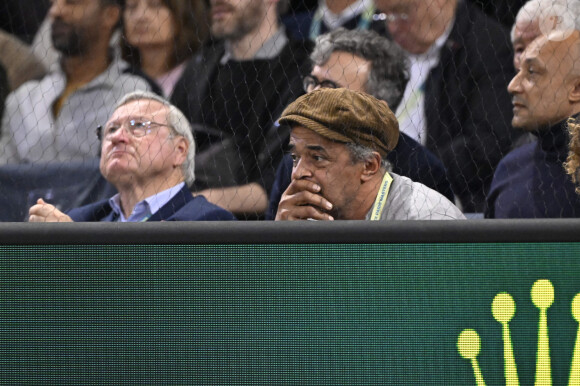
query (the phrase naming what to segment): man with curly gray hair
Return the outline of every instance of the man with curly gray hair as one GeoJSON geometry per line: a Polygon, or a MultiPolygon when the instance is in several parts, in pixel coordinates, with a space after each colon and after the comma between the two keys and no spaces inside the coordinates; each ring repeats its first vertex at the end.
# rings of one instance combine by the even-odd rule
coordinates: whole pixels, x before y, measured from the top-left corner
{"type": "Polygon", "coordinates": [[[180,110],[152,92],[138,91],[125,95],[117,105],[111,117],[105,125],[97,127],[97,135],[101,143],[100,172],[120,192],[109,199],[72,210],[67,214],[62,213],[54,206],[39,199],[29,212],[31,222],[111,221],[128,222],[161,221],[233,220],[234,216],[225,210],[210,203],[202,196],[193,197],[187,188],[194,180],[194,166],[195,144],[189,122],[180,110]]]}
{"type": "Polygon", "coordinates": [[[369,63],[368,70],[368,78],[362,86],[366,92],[378,99],[386,101],[391,108],[396,108],[402,99],[404,90],[408,81],[407,61],[404,52],[393,42],[380,36],[373,31],[365,30],[348,30],[340,28],[318,38],[314,49],[310,57],[315,69],[325,65],[331,61],[333,54],[338,55],[342,53],[351,54],[347,56],[360,58],[369,63]]]}

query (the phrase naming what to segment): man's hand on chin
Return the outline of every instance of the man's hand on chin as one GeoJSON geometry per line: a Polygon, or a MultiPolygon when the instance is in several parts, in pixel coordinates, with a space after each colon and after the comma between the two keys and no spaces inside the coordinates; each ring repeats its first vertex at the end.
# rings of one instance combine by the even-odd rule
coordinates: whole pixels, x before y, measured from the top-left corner
{"type": "Polygon", "coordinates": [[[320,194],[321,187],[313,182],[303,179],[293,180],[281,197],[275,219],[276,221],[285,220],[335,220],[327,212],[333,209],[333,205],[320,194]]]}

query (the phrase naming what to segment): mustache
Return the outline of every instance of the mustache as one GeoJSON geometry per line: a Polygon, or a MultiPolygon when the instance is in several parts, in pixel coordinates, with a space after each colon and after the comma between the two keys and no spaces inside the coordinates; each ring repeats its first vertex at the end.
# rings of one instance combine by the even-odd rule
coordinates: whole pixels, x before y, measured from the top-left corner
{"type": "Polygon", "coordinates": [[[524,101],[521,99],[517,97],[512,97],[512,105],[517,105],[515,104],[521,105],[525,105],[525,101],[524,101]]]}
{"type": "Polygon", "coordinates": [[[54,19],[51,24],[51,28],[54,30],[55,29],[67,28],[71,28],[71,26],[67,23],[60,19],[54,19]]]}

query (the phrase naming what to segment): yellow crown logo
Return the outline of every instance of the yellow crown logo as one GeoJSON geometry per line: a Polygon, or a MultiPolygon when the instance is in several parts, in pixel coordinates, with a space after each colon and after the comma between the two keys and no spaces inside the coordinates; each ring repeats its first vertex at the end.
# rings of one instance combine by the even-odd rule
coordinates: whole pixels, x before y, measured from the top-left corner
{"type": "MultiPolygon", "coordinates": [[[[554,288],[550,280],[542,279],[535,282],[531,290],[531,297],[533,304],[539,309],[538,341],[536,357],[535,386],[552,385],[551,365],[547,319],[547,311],[554,301],[554,288]]],[[[491,307],[494,319],[501,324],[504,350],[504,373],[507,386],[514,386],[519,385],[518,373],[513,351],[509,323],[516,311],[516,305],[511,295],[504,292],[497,294],[493,300],[491,307]]],[[[457,346],[459,353],[463,358],[471,361],[472,366],[477,386],[484,386],[485,384],[477,359],[481,346],[480,336],[474,329],[465,329],[460,334],[457,341],[457,346]]],[[[579,327],[574,348],[569,377],[569,385],[580,385],[580,329],[579,327]]],[[[571,312],[574,319],[580,323],[580,292],[574,298],[571,304],[571,312]]]]}

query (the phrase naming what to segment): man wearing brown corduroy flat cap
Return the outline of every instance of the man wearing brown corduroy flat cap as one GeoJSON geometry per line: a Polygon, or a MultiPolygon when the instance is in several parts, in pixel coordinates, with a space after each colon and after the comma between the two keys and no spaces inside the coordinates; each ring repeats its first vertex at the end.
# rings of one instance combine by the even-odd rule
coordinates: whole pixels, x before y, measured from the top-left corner
{"type": "Polygon", "coordinates": [[[323,220],[396,220],[463,219],[463,214],[447,198],[423,185],[389,171],[389,165],[385,157],[396,145],[399,137],[398,122],[386,103],[364,93],[339,88],[316,90],[299,98],[285,109],[279,121],[291,127],[290,149],[294,162],[291,184],[283,195],[279,205],[276,220],[298,220],[302,219],[323,220]]]}

